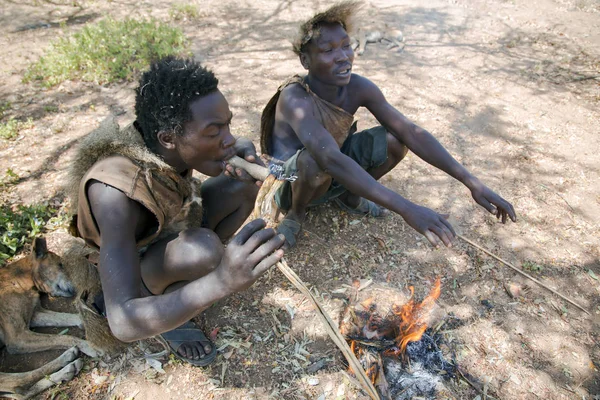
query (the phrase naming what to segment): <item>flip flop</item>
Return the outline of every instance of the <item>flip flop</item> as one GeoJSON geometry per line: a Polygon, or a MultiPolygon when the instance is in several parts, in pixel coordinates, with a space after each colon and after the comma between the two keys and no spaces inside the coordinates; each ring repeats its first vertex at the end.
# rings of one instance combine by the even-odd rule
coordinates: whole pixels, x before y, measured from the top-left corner
{"type": "Polygon", "coordinates": [[[290,249],[295,246],[297,241],[297,238],[301,230],[302,226],[301,224],[294,220],[284,218],[279,224],[276,229],[278,233],[283,234],[287,243],[290,249]]]}
{"type": "Polygon", "coordinates": [[[360,200],[359,205],[355,208],[350,207],[338,198],[333,199],[334,204],[343,211],[347,212],[350,214],[362,215],[363,216],[367,215],[371,216],[375,218],[381,218],[385,217],[389,214],[388,210],[384,208],[379,206],[371,201],[361,197],[360,200]]]}
{"type": "Polygon", "coordinates": [[[179,327],[158,336],[163,339],[176,357],[193,365],[203,367],[209,365],[216,357],[217,352],[216,347],[206,336],[203,332],[190,321],[189,321],[179,327]],[[186,342],[200,342],[203,346],[208,342],[211,346],[211,352],[198,360],[187,358],[178,353],[179,347],[186,342]]]}

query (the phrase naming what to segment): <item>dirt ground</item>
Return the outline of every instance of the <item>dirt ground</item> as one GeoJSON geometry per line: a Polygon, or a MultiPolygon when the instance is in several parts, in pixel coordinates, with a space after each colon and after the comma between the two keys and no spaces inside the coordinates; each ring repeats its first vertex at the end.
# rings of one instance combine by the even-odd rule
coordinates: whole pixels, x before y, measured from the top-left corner
{"type": "MultiPolygon", "coordinates": [[[[314,288],[333,317],[338,318],[344,306],[339,294],[350,294],[353,280],[373,281],[360,296],[394,293],[405,299],[411,284],[421,298],[439,275],[443,285],[434,323],[458,319],[460,323],[440,327],[447,345],[456,355],[457,362],[481,393],[462,379],[447,382],[442,398],[559,399],[600,399],[600,3],[596,0],[433,0],[429,2],[380,0],[369,2],[362,20],[369,26],[385,23],[403,30],[406,45],[403,51],[387,51],[382,44],[373,44],[354,62],[354,71],[373,80],[396,107],[416,123],[432,132],[461,163],[515,206],[519,222],[502,225],[472,201],[465,187],[411,154],[381,182],[412,201],[451,215],[456,230],[584,306],[590,316],[459,240],[453,248],[434,250],[397,215],[384,220],[358,219],[326,206],[311,211],[298,247],[285,257],[302,279],[314,288]],[[506,286],[520,291],[518,297],[509,296],[506,286]]],[[[133,82],[105,86],[69,81],[49,90],[21,82],[25,69],[56,39],[104,17],[151,16],[180,26],[191,41],[194,57],[213,69],[234,114],[233,131],[257,142],[261,110],[284,78],[303,71],[288,42],[300,22],[330,2],[282,0],[196,0],[201,15],[196,19],[171,21],[168,13],[175,2],[127,1],[85,2],[74,8],[71,2],[2,0],[0,47],[0,98],[13,104],[6,116],[33,117],[34,125],[12,141],[0,141],[0,178],[10,169],[20,177],[18,183],[1,187],[0,201],[13,203],[52,202],[63,206],[62,185],[75,143],[111,113],[123,124],[132,120],[133,82]]],[[[39,398],[112,399],[263,399],[364,399],[346,376],[341,358],[307,301],[275,270],[247,291],[212,306],[201,319],[207,331],[215,333],[220,355],[212,366],[203,370],[162,357],[162,373],[152,369],[142,354],[158,347],[153,339],[133,344],[127,352],[110,360],[86,360],[86,369],[74,380],[44,394],[39,398]],[[310,368],[320,362],[323,369],[310,368]]],[[[50,248],[61,254],[69,235],[62,229],[49,234],[50,248]]],[[[3,370],[18,370],[21,359],[2,354],[3,370]]],[[[366,111],[358,111],[359,129],[376,124],[366,111]]]]}

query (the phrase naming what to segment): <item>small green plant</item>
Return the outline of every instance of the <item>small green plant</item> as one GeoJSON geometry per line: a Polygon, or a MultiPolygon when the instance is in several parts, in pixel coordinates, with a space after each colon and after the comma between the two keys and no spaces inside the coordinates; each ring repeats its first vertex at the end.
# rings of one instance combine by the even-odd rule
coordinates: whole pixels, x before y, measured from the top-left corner
{"type": "Polygon", "coordinates": [[[187,55],[188,43],[182,31],[155,20],[143,20],[127,19],[120,21],[108,18],[96,24],[86,26],[79,32],[69,37],[59,39],[53,43],[48,51],[34,64],[30,66],[24,77],[25,82],[36,80],[42,81],[45,86],[52,86],[69,79],[73,80],[77,79],[101,84],[124,80],[133,80],[140,71],[146,69],[151,61],[170,55],[187,55]]]}
{"type": "Polygon", "coordinates": [[[4,113],[12,108],[12,106],[10,102],[1,102],[0,105],[0,118],[1,120],[4,116],[4,113]]]}
{"type": "Polygon", "coordinates": [[[542,272],[544,268],[543,266],[535,263],[531,261],[525,261],[522,266],[523,269],[528,271],[535,272],[542,272]]]}
{"type": "Polygon", "coordinates": [[[0,265],[10,258],[17,254],[30,239],[44,232],[47,224],[52,217],[56,215],[57,211],[45,204],[12,206],[4,204],[0,206],[0,265]]]}
{"type": "Polygon", "coordinates": [[[199,13],[197,6],[190,4],[185,4],[179,3],[173,5],[169,11],[170,18],[176,21],[183,20],[193,20],[198,18],[200,14],[199,13]]]}
{"type": "Polygon", "coordinates": [[[0,138],[3,139],[8,140],[16,138],[21,130],[26,129],[33,127],[33,123],[31,119],[27,119],[26,121],[20,121],[12,117],[5,122],[0,123],[0,138]]]}
{"type": "Polygon", "coordinates": [[[14,172],[11,168],[8,168],[4,177],[0,178],[0,187],[13,184],[19,181],[20,178],[18,174],[14,172]]]}
{"type": "Polygon", "coordinates": [[[51,104],[49,105],[45,105],[43,108],[46,113],[56,113],[59,111],[59,107],[55,105],[51,104]]]}

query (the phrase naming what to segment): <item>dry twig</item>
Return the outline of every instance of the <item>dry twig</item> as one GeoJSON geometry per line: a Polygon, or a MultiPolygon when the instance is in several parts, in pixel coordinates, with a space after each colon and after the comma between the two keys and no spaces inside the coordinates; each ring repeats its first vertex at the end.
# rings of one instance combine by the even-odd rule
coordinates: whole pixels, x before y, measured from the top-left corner
{"type": "Polygon", "coordinates": [[[278,268],[288,279],[292,284],[306,296],[313,305],[317,312],[317,314],[323,323],[330,337],[342,352],[348,362],[358,381],[367,394],[373,399],[378,400],[379,396],[373,385],[363,369],[360,363],[348,345],[345,339],[322,306],[302,281],[288,265],[283,258],[281,261],[276,264],[278,268]]]}
{"type": "MultiPolygon", "coordinates": [[[[372,399],[379,400],[379,395],[343,336],[339,331],[321,304],[313,295],[303,282],[287,264],[286,260],[282,259],[276,264],[278,268],[294,286],[304,294],[313,305],[316,310],[318,315],[331,338],[344,355],[362,388],[372,399]]],[[[251,164],[238,157],[234,157],[227,162],[234,166],[245,170],[256,179],[263,181],[263,185],[257,196],[254,210],[253,217],[269,217],[272,210],[268,207],[271,203],[276,190],[282,182],[276,180],[274,176],[269,174],[269,169],[255,164],[251,164]]]]}
{"type": "Polygon", "coordinates": [[[526,277],[546,289],[557,295],[566,301],[570,303],[583,311],[590,316],[590,312],[580,305],[574,301],[568,298],[557,291],[549,287],[543,283],[532,276],[524,272],[510,263],[506,261],[482,247],[463,236],[459,234],[457,234],[458,237],[467,243],[476,248],[480,250],[504,264],[512,269],[518,273],[526,277]]]}

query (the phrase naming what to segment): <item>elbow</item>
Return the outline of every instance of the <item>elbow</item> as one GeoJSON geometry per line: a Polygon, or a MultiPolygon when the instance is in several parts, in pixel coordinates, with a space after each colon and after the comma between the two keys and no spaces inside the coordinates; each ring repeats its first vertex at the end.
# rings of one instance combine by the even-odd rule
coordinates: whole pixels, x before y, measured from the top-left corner
{"type": "Polygon", "coordinates": [[[329,175],[336,174],[336,172],[342,168],[343,164],[343,159],[344,155],[339,149],[335,148],[336,149],[324,149],[322,152],[318,153],[317,163],[325,173],[329,175]]]}

